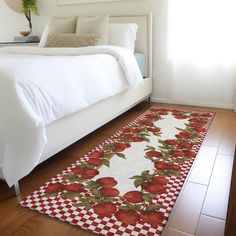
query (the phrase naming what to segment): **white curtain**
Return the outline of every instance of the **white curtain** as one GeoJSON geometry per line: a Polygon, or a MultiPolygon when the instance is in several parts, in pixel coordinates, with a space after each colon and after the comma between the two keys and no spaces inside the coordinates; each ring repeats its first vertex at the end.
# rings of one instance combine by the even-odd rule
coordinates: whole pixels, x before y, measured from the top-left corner
{"type": "Polygon", "coordinates": [[[214,106],[219,107],[236,108],[236,22],[236,0],[168,0],[168,25],[167,29],[168,47],[168,59],[171,65],[171,97],[174,102],[185,103],[196,105],[214,106]]]}

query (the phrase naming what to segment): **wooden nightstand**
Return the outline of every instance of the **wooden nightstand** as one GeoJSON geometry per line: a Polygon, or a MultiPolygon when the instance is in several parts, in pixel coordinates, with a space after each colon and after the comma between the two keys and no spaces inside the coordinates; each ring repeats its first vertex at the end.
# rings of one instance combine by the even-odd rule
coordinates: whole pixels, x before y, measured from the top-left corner
{"type": "Polygon", "coordinates": [[[16,46],[38,46],[39,44],[39,42],[0,42],[0,47],[16,46]]]}

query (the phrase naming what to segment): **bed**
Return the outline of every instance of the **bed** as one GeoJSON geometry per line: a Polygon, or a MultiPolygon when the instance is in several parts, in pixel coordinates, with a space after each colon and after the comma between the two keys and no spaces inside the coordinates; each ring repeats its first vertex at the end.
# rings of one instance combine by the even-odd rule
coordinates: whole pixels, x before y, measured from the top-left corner
{"type": "MultiPolygon", "coordinates": [[[[139,62],[140,55],[144,55],[145,59],[145,65],[138,65],[143,67],[143,82],[134,86],[121,90],[114,95],[105,97],[99,101],[77,112],[72,112],[45,125],[45,135],[47,139],[46,143],[41,152],[40,157],[28,173],[36,166],[83,137],[115,118],[137,104],[146,99],[150,98],[152,90],[152,13],[141,13],[143,14],[127,15],[118,15],[110,16],[110,22],[119,23],[130,22],[138,24],[139,28],[135,48],[135,52],[140,53],[136,55],[138,62],[139,62]]],[[[3,181],[5,180],[8,184],[10,186],[14,185],[16,193],[19,194],[19,187],[18,182],[19,178],[11,181],[6,181],[6,177],[0,163],[0,177],[3,181]]],[[[26,49],[19,48],[14,60],[20,60],[20,56],[23,51],[21,50],[28,51],[26,49]]],[[[99,54],[109,49],[101,47],[97,48],[99,54]]],[[[37,48],[32,50],[36,50],[32,56],[37,55],[37,48]]],[[[118,52],[113,52],[110,54],[115,54],[118,52]]],[[[15,49],[9,49],[10,52],[15,49]]],[[[7,53],[3,49],[3,53],[7,53]]],[[[0,149],[4,147],[0,145],[0,149]]],[[[24,136],[23,131],[22,138],[24,136]]],[[[22,177],[26,175],[25,173],[22,177]]]]}

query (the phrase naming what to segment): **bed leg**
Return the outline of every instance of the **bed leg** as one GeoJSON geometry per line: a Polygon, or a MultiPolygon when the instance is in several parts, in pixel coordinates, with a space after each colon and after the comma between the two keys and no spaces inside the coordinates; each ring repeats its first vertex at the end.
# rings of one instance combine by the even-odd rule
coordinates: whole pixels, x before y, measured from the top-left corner
{"type": "Polygon", "coordinates": [[[18,181],[16,184],[14,184],[15,195],[18,196],[20,195],[20,189],[18,181]]]}
{"type": "Polygon", "coordinates": [[[149,106],[151,105],[151,97],[148,97],[147,101],[149,106]]]}

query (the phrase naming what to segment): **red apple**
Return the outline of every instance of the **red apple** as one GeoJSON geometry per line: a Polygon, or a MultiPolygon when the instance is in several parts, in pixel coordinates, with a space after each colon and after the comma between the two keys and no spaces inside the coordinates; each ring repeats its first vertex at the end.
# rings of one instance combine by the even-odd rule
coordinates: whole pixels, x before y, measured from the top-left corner
{"type": "Polygon", "coordinates": [[[138,191],[131,191],[126,193],[122,196],[126,199],[126,201],[133,203],[141,203],[145,200],[142,198],[142,193],[138,191]]]}
{"type": "Polygon", "coordinates": [[[147,130],[150,132],[160,132],[162,130],[159,128],[148,128],[147,130]]]}
{"type": "Polygon", "coordinates": [[[166,188],[162,185],[151,182],[146,182],[142,184],[141,183],[142,188],[148,192],[154,194],[161,194],[165,192],[166,190],[166,188]]]}
{"type": "Polygon", "coordinates": [[[134,142],[142,142],[144,140],[142,138],[138,137],[132,137],[131,141],[132,140],[134,142]]]}
{"type": "Polygon", "coordinates": [[[89,169],[85,170],[85,171],[81,176],[82,178],[87,179],[91,179],[100,173],[99,172],[99,171],[95,169],[89,169]]]}
{"type": "Polygon", "coordinates": [[[159,224],[163,222],[164,218],[164,214],[162,212],[152,211],[148,212],[142,211],[140,214],[140,218],[146,223],[150,224],[152,227],[157,228],[159,224]]]}
{"type": "Polygon", "coordinates": [[[103,196],[108,197],[115,197],[119,195],[119,190],[118,190],[114,188],[101,188],[100,191],[101,192],[103,196]]]}
{"type": "Polygon", "coordinates": [[[132,135],[126,134],[121,134],[119,138],[124,140],[128,140],[132,138],[132,135]]]}
{"type": "Polygon", "coordinates": [[[120,221],[125,224],[130,225],[135,225],[140,219],[140,218],[139,214],[135,211],[129,210],[125,210],[121,209],[115,213],[115,215],[116,219],[120,221]]]}
{"type": "Polygon", "coordinates": [[[177,171],[181,170],[181,167],[179,165],[175,164],[171,164],[170,167],[171,170],[177,171]]]}
{"type": "Polygon", "coordinates": [[[94,212],[101,217],[109,217],[113,215],[117,210],[117,208],[115,204],[111,203],[100,203],[98,204],[97,204],[92,207],[94,212]]]}
{"type": "Polygon", "coordinates": [[[137,128],[131,128],[130,131],[132,133],[139,133],[140,130],[137,128]]]}
{"type": "Polygon", "coordinates": [[[98,166],[102,164],[102,160],[100,159],[94,158],[89,159],[87,162],[90,166],[91,165],[98,166]]]}
{"type": "Polygon", "coordinates": [[[73,174],[80,175],[84,174],[85,170],[86,169],[76,167],[76,168],[71,169],[71,171],[73,174]]]}
{"type": "Polygon", "coordinates": [[[146,119],[153,119],[155,116],[152,114],[148,114],[144,116],[146,119]]]}
{"type": "Polygon", "coordinates": [[[128,143],[114,143],[114,146],[118,148],[129,148],[131,145],[128,143]]]}
{"type": "Polygon", "coordinates": [[[125,150],[125,148],[117,147],[116,147],[111,150],[114,152],[121,152],[125,150]]]}
{"type": "Polygon", "coordinates": [[[159,162],[155,162],[154,166],[156,167],[154,168],[161,170],[165,170],[169,169],[169,164],[167,162],[161,161],[157,161],[159,162]]]}
{"type": "Polygon", "coordinates": [[[149,151],[145,153],[146,156],[151,157],[161,157],[164,155],[160,152],[156,151],[149,151]]]}
{"type": "Polygon", "coordinates": [[[185,156],[184,152],[181,150],[172,150],[171,153],[174,157],[181,157],[185,156]]]}
{"type": "Polygon", "coordinates": [[[164,143],[168,145],[176,145],[178,143],[174,140],[165,140],[164,143]]]}
{"type": "Polygon", "coordinates": [[[84,191],[83,185],[79,183],[75,183],[73,184],[65,185],[65,190],[69,192],[75,192],[80,193],[84,191]]]}
{"type": "Polygon", "coordinates": [[[183,148],[192,148],[193,144],[185,142],[179,142],[177,145],[178,147],[183,148]]]}
{"type": "Polygon", "coordinates": [[[184,131],[182,132],[178,133],[180,134],[175,135],[176,138],[186,139],[190,139],[191,137],[189,133],[184,131]]]}
{"type": "Polygon", "coordinates": [[[49,184],[45,189],[45,192],[46,194],[59,192],[63,191],[65,187],[64,188],[64,184],[60,183],[54,183],[49,184]]]}
{"type": "Polygon", "coordinates": [[[99,159],[103,157],[103,152],[98,151],[94,151],[88,155],[90,158],[98,158],[99,159]]]}
{"type": "Polygon", "coordinates": [[[197,154],[193,151],[189,150],[184,150],[185,157],[186,156],[191,157],[195,157],[196,155],[197,154]]]}
{"type": "Polygon", "coordinates": [[[101,186],[103,188],[110,188],[114,187],[117,183],[117,182],[114,178],[110,177],[102,177],[104,178],[100,178],[95,181],[98,182],[101,186]]]}
{"type": "Polygon", "coordinates": [[[152,178],[152,182],[155,183],[162,185],[166,185],[168,182],[168,181],[165,177],[161,176],[155,176],[152,178]]]}

